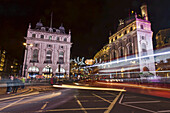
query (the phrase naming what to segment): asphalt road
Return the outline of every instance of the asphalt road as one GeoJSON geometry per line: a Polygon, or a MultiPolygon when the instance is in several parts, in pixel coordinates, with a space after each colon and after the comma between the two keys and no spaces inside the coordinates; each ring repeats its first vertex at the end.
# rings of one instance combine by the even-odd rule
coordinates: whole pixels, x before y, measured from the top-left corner
{"type": "Polygon", "coordinates": [[[55,113],[110,113],[162,113],[170,113],[170,100],[167,100],[163,98],[159,98],[151,96],[142,95],[140,94],[130,93],[118,91],[104,91],[100,90],[68,89],[59,89],[61,90],[56,89],[56,90],[47,91],[43,92],[35,91],[19,95],[11,96],[13,97],[0,98],[0,112],[5,113],[36,113],[40,112],[55,113]]]}

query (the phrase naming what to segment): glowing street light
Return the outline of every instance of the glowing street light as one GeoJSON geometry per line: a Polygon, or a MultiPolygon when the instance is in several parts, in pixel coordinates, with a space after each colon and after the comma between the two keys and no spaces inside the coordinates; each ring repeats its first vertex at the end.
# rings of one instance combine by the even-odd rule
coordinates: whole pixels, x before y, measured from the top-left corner
{"type": "Polygon", "coordinates": [[[25,74],[27,67],[27,63],[26,65],[28,52],[28,47],[31,46],[32,48],[33,44],[23,43],[24,47],[25,45],[26,55],[24,67],[24,76],[25,78],[25,74]]]}

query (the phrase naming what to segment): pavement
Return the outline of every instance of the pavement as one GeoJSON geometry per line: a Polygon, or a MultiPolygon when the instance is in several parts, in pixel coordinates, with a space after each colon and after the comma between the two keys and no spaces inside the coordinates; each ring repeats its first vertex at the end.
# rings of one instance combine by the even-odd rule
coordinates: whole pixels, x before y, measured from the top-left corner
{"type": "Polygon", "coordinates": [[[0,98],[9,97],[13,96],[18,95],[29,93],[37,91],[39,92],[46,91],[54,90],[54,89],[51,85],[47,83],[43,83],[43,85],[41,84],[35,84],[37,85],[33,84],[26,84],[24,89],[20,88],[18,88],[17,93],[14,93],[12,92],[9,94],[6,93],[7,88],[3,86],[7,86],[4,84],[2,84],[0,88],[0,98]]]}

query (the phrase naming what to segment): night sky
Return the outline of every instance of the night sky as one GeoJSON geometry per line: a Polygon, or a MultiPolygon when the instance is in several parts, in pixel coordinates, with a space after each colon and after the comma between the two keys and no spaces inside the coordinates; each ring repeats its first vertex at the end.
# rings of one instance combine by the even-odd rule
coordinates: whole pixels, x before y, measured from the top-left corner
{"type": "MultiPolygon", "coordinates": [[[[115,33],[119,21],[117,20],[127,18],[129,14],[129,10],[133,10],[140,14],[140,6],[143,1],[141,0],[0,0],[0,46],[7,50],[10,55],[18,59],[22,62],[24,50],[23,42],[25,42],[24,38],[26,35],[29,22],[32,24],[32,28],[35,28],[35,24],[41,19],[44,26],[50,26],[50,15],[53,11],[53,27],[58,28],[62,23],[65,28],[67,33],[70,28],[72,33],[72,38],[71,40],[73,44],[71,50],[71,58],[74,58],[78,56],[88,58],[93,58],[97,51],[98,51],[105,45],[109,42],[108,37],[110,32],[115,33]]],[[[170,4],[170,0],[145,0],[148,6],[148,11],[149,19],[152,24],[152,29],[154,33],[154,39],[156,33],[161,29],[170,28],[170,10],[169,6],[170,4]]],[[[155,46],[155,38],[154,41],[155,46]]]]}

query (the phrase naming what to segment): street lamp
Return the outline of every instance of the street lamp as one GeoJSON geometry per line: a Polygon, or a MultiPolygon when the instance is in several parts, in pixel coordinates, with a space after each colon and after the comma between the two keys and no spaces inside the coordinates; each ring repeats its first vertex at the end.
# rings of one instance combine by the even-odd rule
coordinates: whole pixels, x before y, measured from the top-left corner
{"type": "Polygon", "coordinates": [[[48,64],[47,66],[46,66],[48,70],[49,68],[48,72],[49,70],[49,74],[48,79],[50,76],[51,72],[51,68],[48,64]]]}
{"type": "Polygon", "coordinates": [[[22,44],[25,46],[26,54],[25,62],[24,67],[24,78],[25,76],[26,71],[27,67],[27,63],[26,65],[27,61],[28,50],[28,46],[32,46],[30,47],[34,46],[32,44],[24,43],[22,44]]]}

